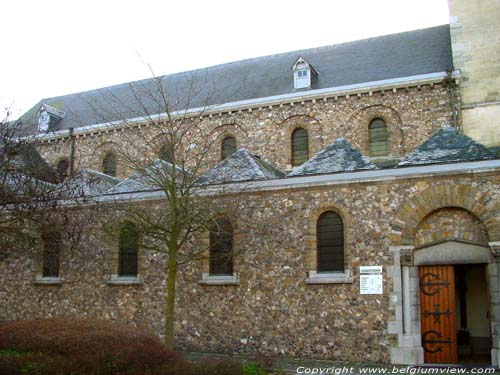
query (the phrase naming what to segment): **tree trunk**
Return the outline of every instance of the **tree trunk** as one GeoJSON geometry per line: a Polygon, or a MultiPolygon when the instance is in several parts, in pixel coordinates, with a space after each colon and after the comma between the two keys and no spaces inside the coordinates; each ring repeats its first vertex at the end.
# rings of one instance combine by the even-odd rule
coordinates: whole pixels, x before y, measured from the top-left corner
{"type": "Polygon", "coordinates": [[[175,307],[176,279],[177,268],[175,252],[169,252],[168,263],[167,289],[166,292],[166,322],[164,334],[164,344],[167,349],[173,350],[174,342],[174,323],[175,315],[174,317],[175,307]]]}

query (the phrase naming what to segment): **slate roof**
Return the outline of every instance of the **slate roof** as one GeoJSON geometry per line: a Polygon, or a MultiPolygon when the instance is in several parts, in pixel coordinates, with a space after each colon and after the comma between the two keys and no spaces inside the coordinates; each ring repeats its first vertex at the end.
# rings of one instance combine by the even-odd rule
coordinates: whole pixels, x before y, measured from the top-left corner
{"type": "Polygon", "coordinates": [[[228,183],[275,179],[284,177],[284,173],[245,149],[241,148],[225,159],[205,174],[199,178],[198,183],[204,185],[213,184],[211,185],[228,183]]]}
{"type": "Polygon", "coordinates": [[[81,197],[94,196],[99,195],[107,191],[120,182],[122,180],[94,170],[84,169],[75,174],[73,177],[67,179],[60,185],[63,194],[66,193],[71,196],[81,197]]]}
{"type": "MultiPolygon", "coordinates": [[[[171,174],[172,168],[172,164],[160,159],[156,159],[151,166],[145,168],[141,171],[135,173],[129,177],[123,180],[106,192],[106,194],[116,194],[151,191],[159,190],[162,188],[162,184],[168,179],[171,174]]],[[[177,168],[182,171],[178,166],[177,168]]]]}
{"type": "Polygon", "coordinates": [[[316,154],[306,162],[288,174],[287,177],[292,177],[308,175],[325,174],[344,172],[350,172],[360,170],[376,169],[376,167],[367,157],[362,155],[360,151],[354,147],[344,138],[338,138],[335,142],[316,154]]]}
{"type": "MultiPolygon", "coordinates": [[[[138,104],[138,97],[149,114],[164,112],[158,105],[158,100],[150,99],[157,94],[159,81],[165,87],[167,92],[175,93],[172,102],[185,96],[193,82],[197,91],[197,95],[191,95],[189,107],[192,108],[291,93],[296,91],[293,87],[293,74],[291,68],[300,55],[317,70],[319,74],[312,84],[312,90],[445,71],[452,69],[452,60],[449,24],[430,28],[377,37],[329,46],[295,51],[239,61],[197,70],[168,75],[79,93],[43,99],[20,118],[26,129],[26,134],[36,133],[37,129],[36,113],[43,103],[67,114],[63,119],[49,129],[51,131],[80,127],[115,120],[145,116],[145,111],[138,104]]],[[[181,99],[177,107],[183,110],[187,103],[181,99]]]]}
{"type": "Polygon", "coordinates": [[[476,141],[460,132],[457,128],[449,127],[445,127],[433,134],[430,138],[414,151],[409,154],[398,163],[398,166],[410,166],[443,163],[466,162],[492,159],[496,158],[495,153],[476,141]]]}

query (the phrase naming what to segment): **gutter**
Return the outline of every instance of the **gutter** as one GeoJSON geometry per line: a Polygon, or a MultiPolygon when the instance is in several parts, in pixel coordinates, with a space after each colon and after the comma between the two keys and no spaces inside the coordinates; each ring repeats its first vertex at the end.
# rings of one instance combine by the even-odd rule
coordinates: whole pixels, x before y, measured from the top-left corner
{"type": "MultiPolygon", "coordinates": [[[[257,107],[280,105],[308,100],[315,100],[330,97],[357,95],[363,93],[371,93],[376,91],[393,90],[414,86],[426,85],[440,82],[450,76],[448,71],[439,72],[361,83],[320,89],[296,92],[285,94],[226,103],[210,106],[193,108],[171,112],[170,117],[174,118],[188,115],[195,116],[215,114],[223,112],[230,112],[251,109],[257,107]]],[[[150,116],[144,116],[128,119],[95,124],[81,127],[74,129],[73,134],[75,135],[89,134],[101,131],[106,131],[114,129],[118,129],[130,124],[141,124],[145,122],[166,119],[170,115],[166,112],[150,116]]],[[[46,134],[39,134],[21,138],[27,141],[44,140],[48,140],[68,137],[70,130],[66,129],[46,134]]],[[[453,78],[460,78],[460,71],[456,70],[451,73],[453,78]]]]}
{"type": "MultiPolygon", "coordinates": [[[[199,195],[220,195],[226,193],[257,192],[264,192],[302,188],[317,187],[379,182],[392,181],[405,179],[422,178],[438,176],[485,173],[492,172],[496,173],[500,172],[500,159],[483,161],[448,164],[439,164],[379,170],[375,170],[295,177],[287,177],[279,179],[218,185],[206,188],[199,195]]],[[[166,198],[162,190],[150,191],[103,195],[92,198],[93,202],[117,202],[155,200],[166,198]]]]}

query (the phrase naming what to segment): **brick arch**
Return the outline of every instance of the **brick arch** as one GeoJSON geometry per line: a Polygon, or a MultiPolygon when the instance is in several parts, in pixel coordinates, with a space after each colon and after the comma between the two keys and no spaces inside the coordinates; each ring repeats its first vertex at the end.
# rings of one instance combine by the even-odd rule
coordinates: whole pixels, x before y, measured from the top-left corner
{"type": "Polygon", "coordinates": [[[291,146],[291,137],[293,132],[298,128],[302,128],[306,130],[308,135],[308,146],[309,152],[308,158],[311,158],[314,154],[318,152],[323,148],[323,144],[316,144],[314,140],[320,139],[317,133],[321,131],[321,126],[318,126],[319,122],[317,119],[308,115],[293,115],[283,120],[280,124],[285,147],[285,158],[287,166],[287,169],[291,168],[292,161],[291,146]]]}
{"type": "Polygon", "coordinates": [[[385,121],[387,127],[388,143],[388,153],[389,157],[397,157],[405,154],[404,144],[404,135],[402,131],[402,122],[400,114],[394,108],[380,104],[362,107],[351,114],[344,125],[346,129],[349,128],[353,134],[353,138],[348,140],[365,155],[370,157],[369,138],[369,125],[373,119],[379,118],[385,121]]]}
{"type": "Polygon", "coordinates": [[[466,185],[443,185],[432,186],[408,200],[399,213],[397,223],[393,224],[400,229],[400,234],[393,239],[394,245],[414,245],[414,239],[418,226],[424,218],[434,211],[443,208],[460,208],[468,211],[477,217],[485,227],[488,233],[489,241],[500,241],[500,217],[496,216],[500,209],[500,203],[493,197],[493,193],[489,192],[485,193],[466,185]]]}

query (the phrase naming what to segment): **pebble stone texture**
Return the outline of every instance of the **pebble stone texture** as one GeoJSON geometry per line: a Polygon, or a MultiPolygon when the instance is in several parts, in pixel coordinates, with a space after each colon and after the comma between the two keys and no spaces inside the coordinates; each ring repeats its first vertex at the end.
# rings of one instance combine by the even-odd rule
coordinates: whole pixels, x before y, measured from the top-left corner
{"type": "MultiPolygon", "coordinates": [[[[394,318],[394,309],[390,302],[392,279],[384,276],[383,295],[359,295],[359,265],[381,265],[385,270],[394,263],[388,247],[398,242],[402,232],[414,234],[403,240],[421,243],[430,240],[429,227],[451,232],[454,238],[498,240],[500,227],[494,216],[499,212],[500,192],[500,175],[491,171],[471,175],[435,176],[368,183],[338,185],[253,193],[240,203],[234,223],[235,270],[240,285],[225,286],[199,285],[204,267],[203,261],[188,264],[179,273],[175,323],[176,341],[179,349],[197,351],[255,353],[293,357],[312,357],[336,360],[379,362],[390,362],[389,349],[396,344],[396,336],[388,333],[387,321],[394,318]],[[305,281],[315,250],[315,223],[321,212],[332,209],[339,212],[344,222],[346,269],[353,273],[353,283],[317,285],[307,285],[305,281]],[[411,212],[423,217],[417,230],[405,231],[401,223],[409,204],[413,204],[430,191],[435,201],[416,204],[411,212]],[[440,199],[475,209],[481,218],[455,208],[435,211],[434,204],[440,199]]],[[[133,286],[107,284],[115,270],[112,265],[118,244],[105,238],[97,226],[87,233],[83,241],[72,249],[64,247],[60,272],[62,285],[37,285],[33,283],[37,267],[35,250],[31,253],[5,254],[0,264],[0,275],[4,275],[0,287],[0,320],[57,316],[88,316],[123,321],[154,330],[161,335],[164,324],[165,259],[157,254],[142,254],[140,268],[144,284],[133,286]]]]}
{"type": "MultiPolygon", "coordinates": [[[[280,106],[264,107],[216,115],[211,118],[207,115],[201,120],[192,119],[196,124],[196,128],[202,128],[211,133],[218,141],[207,157],[207,164],[212,166],[220,162],[220,142],[227,134],[235,137],[238,149],[243,148],[283,171],[291,170],[290,140],[293,130],[298,127],[304,127],[309,133],[309,158],[319,152],[342,136],[365,156],[370,156],[368,133],[368,125],[373,118],[382,118],[387,122],[388,135],[389,158],[399,158],[414,150],[444,125],[451,123],[451,109],[449,89],[440,84],[400,89],[396,91],[365,93],[359,95],[333,97],[326,100],[312,100],[280,106]]],[[[102,159],[110,150],[118,154],[124,150],[130,153],[130,158],[140,160],[146,157],[155,158],[163,144],[157,129],[151,125],[140,128],[112,131],[94,132],[76,137],[75,150],[75,169],[87,168],[102,171],[102,159]]],[[[65,137],[40,144],[38,149],[43,157],[52,165],[56,165],[59,160],[70,157],[69,139],[65,137]]],[[[117,177],[123,178],[127,177],[133,172],[125,165],[118,163],[117,177]]],[[[191,140],[199,138],[200,134],[192,134],[191,140]]]]}

